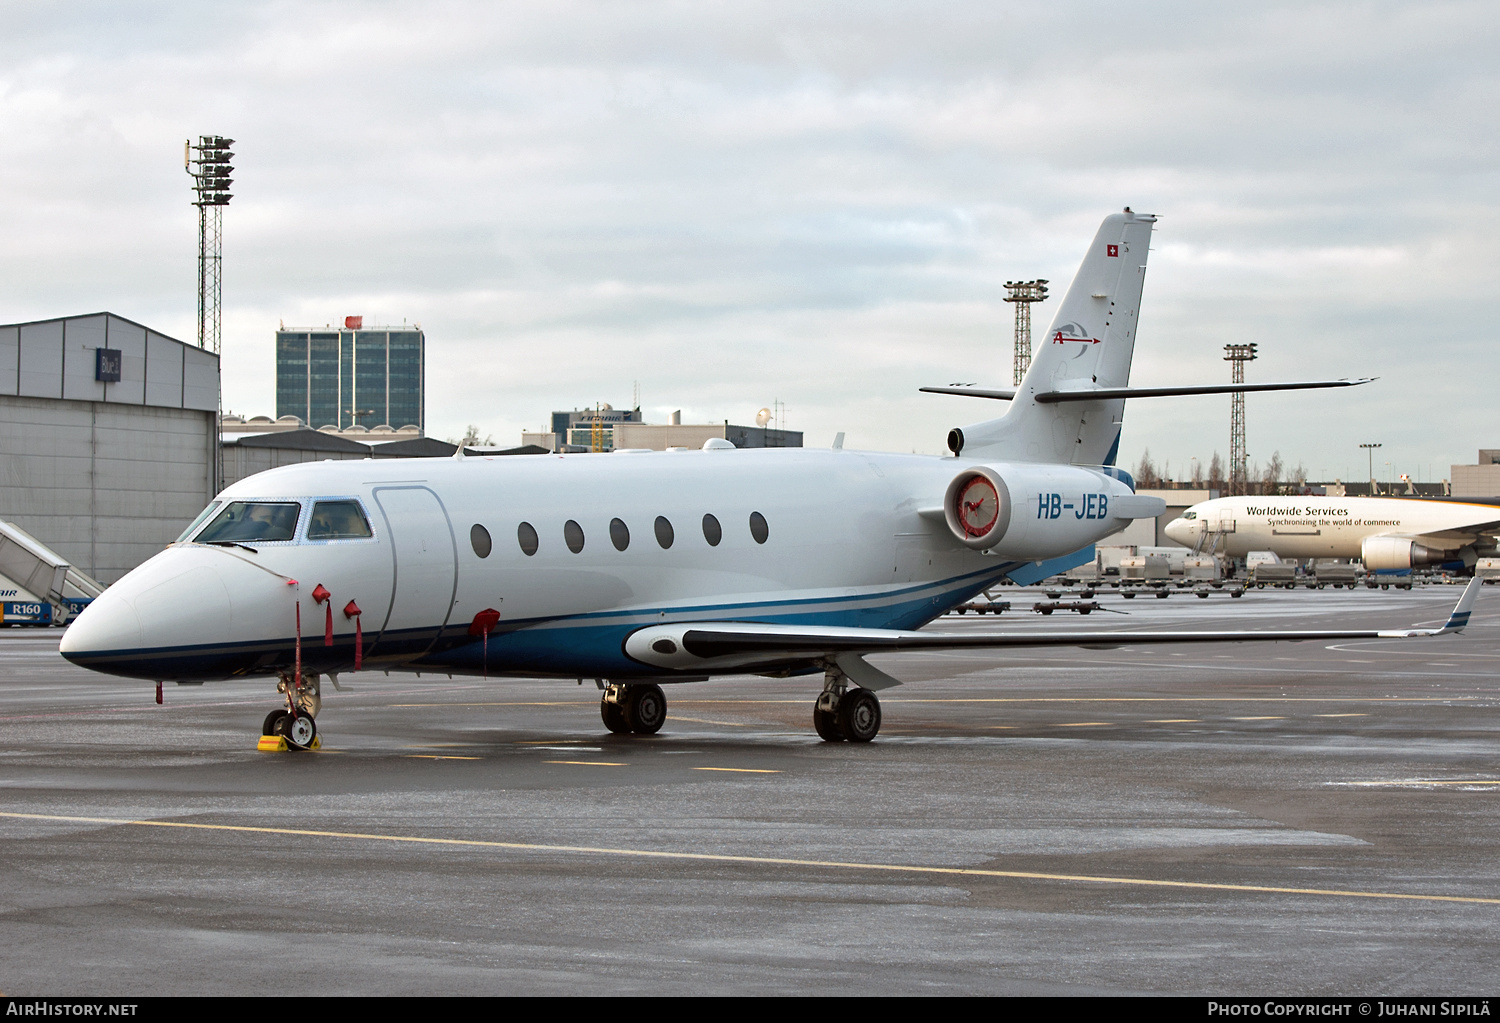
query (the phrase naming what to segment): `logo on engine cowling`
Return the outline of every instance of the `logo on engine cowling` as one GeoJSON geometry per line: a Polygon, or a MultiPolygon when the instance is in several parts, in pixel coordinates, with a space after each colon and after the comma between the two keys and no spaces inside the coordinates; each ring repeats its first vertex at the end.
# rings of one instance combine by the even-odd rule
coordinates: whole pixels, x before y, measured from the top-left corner
{"type": "Polygon", "coordinates": [[[986,549],[998,543],[1006,532],[1011,516],[1010,492],[1002,476],[987,467],[975,467],[958,474],[950,481],[944,499],[945,518],[953,536],[966,546],[976,549],[986,549]]]}

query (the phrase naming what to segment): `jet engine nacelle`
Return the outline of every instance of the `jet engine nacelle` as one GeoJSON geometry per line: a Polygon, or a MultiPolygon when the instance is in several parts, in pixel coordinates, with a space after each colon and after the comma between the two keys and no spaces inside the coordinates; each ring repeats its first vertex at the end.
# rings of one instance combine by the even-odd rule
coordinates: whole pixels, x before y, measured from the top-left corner
{"type": "Polygon", "coordinates": [[[1389,536],[1374,536],[1365,538],[1362,542],[1361,558],[1367,570],[1406,570],[1416,566],[1439,564],[1448,559],[1444,551],[1427,548],[1408,538],[1389,536]]]}
{"type": "Polygon", "coordinates": [[[970,465],[956,474],[947,486],[943,501],[943,515],[952,536],[966,547],[1029,560],[1058,556],[1079,549],[1125,527],[1131,519],[1162,514],[1166,505],[1158,498],[1137,496],[1126,484],[1098,470],[1071,466],[1024,464],[970,465]]]}

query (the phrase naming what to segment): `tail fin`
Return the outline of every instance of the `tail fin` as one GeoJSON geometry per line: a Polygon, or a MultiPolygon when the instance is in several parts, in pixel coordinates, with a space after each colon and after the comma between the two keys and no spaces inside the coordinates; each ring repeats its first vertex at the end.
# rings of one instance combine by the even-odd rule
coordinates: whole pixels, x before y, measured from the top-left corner
{"type": "Polygon", "coordinates": [[[1039,393],[1125,387],[1128,382],[1154,216],[1136,214],[1129,209],[1105,218],[1046,334],[1038,338],[1036,354],[1007,414],[957,431],[962,455],[1020,461],[1112,466],[1117,455],[1124,399],[1039,403],[1034,398],[1039,393]]]}

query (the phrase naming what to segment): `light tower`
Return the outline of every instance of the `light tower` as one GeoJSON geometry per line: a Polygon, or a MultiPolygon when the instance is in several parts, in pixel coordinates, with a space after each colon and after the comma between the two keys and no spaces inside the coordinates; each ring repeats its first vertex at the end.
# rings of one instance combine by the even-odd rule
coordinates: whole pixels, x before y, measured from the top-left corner
{"type": "Polygon", "coordinates": [[[215,136],[200,136],[199,144],[185,142],[185,170],[193,180],[192,189],[197,197],[191,203],[199,208],[198,342],[201,348],[210,348],[217,356],[221,347],[221,315],[222,209],[232,197],[228,190],[232,183],[232,139],[215,136]]]}
{"type": "Polygon", "coordinates": [[[1378,484],[1374,476],[1373,469],[1373,456],[1374,450],[1382,447],[1383,443],[1361,443],[1359,447],[1367,450],[1369,465],[1369,476],[1372,495],[1378,495],[1379,491],[1378,484]]]}
{"type": "Polygon", "coordinates": [[[1031,338],[1031,321],[1030,304],[1045,300],[1048,292],[1045,278],[1026,282],[1006,282],[1005,287],[1009,293],[1004,302],[1015,303],[1014,384],[1019,387],[1030,364],[1032,355],[1031,338]]]}
{"type": "MultiPolygon", "coordinates": [[[[1247,466],[1244,391],[1236,391],[1232,393],[1231,412],[1231,437],[1229,495],[1247,493],[1247,466]]],[[[1225,360],[1232,363],[1232,383],[1244,384],[1244,364],[1257,358],[1257,344],[1225,344],[1225,360]]]]}

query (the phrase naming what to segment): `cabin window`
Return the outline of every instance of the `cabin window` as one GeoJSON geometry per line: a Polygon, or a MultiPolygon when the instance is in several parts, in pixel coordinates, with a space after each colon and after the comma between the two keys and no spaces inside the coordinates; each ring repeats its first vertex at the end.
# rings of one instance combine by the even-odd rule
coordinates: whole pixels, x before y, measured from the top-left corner
{"type": "Polygon", "coordinates": [[[535,528],[528,522],[521,522],[518,527],[517,534],[519,546],[524,554],[529,557],[535,555],[539,547],[539,537],[535,528]]]}
{"type": "Polygon", "coordinates": [[[570,519],[564,524],[564,536],[566,544],[573,553],[581,553],[584,548],[585,542],[584,532],[579,524],[575,521],[570,519]]]}
{"type": "Polygon", "coordinates": [[[768,538],[768,523],[764,516],[757,511],[750,514],[749,521],[749,526],[752,537],[759,544],[765,544],[768,538]]]}
{"type": "Polygon", "coordinates": [[[658,516],[654,523],[654,530],[657,541],[662,549],[669,549],[674,541],[674,530],[669,520],[662,516],[658,516]]]}
{"type": "Polygon", "coordinates": [[[622,552],[626,550],[630,541],[628,526],[619,518],[613,518],[610,523],[609,530],[611,540],[616,549],[622,552]]]}
{"type": "Polygon", "coordinates": [[[221,506],[222,502],[218,501],[214,501],[205,508],[182,533],[178,538],[178,542],[184,541],[217,509],[221,506]]]}
{"type": "Polygon", "coordinates": [[[309,521],[307,536],[308,540],[319,540],[361,538],[369,538],[373,535],[369,524],[358,502],[351,500],[336,501],[320,501],[315,503],[309,521]]]}
{"type": "Polygon", "coordinates": [[[250,541],[283,541],[293,539],[301,506],[294,502],[250,502],[238,501],[229,504],[195,540],[200,543],[230,543],[250,541]]]}
{"type": "Polygon", "coordinates": [[[711,514],[705,514],[702,521],[703,534],[710,546],[717,546],[722,540],[722,528],[716,517],[711,514]]]}
{"type": "Polygon", "coordinates": [[[492,550],[492,539],[486,528],[476,523],[471,528],[470,535],[471,545],[476,555],[482,559],[487,558],[492,550]]]}

